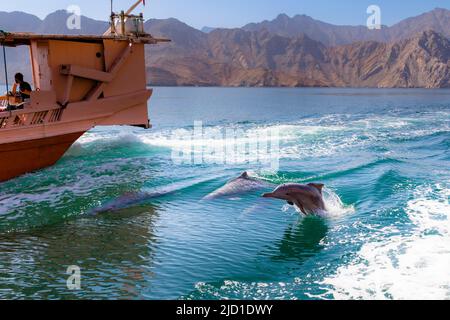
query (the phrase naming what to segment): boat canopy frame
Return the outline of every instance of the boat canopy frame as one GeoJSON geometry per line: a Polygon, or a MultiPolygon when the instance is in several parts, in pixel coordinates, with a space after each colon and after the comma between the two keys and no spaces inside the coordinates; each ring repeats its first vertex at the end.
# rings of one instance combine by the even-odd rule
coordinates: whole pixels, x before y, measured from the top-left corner
{"type": "Polygon", "coordinates": [[[133,35],[119,35],[115,34],[105,35],[72,35],[50,34],[19,33],[17,32],[9,33],[5,32],[0,32],[0,44],[9,47],[14,47],[24,45],[30,46],[33,41],[58,40],[63,41],[71,41],[89,43],[101,43],[105,40],[128,41],[128,42],[148,44],[156,44],[165,42],[169,42],[172,40],[161,38],[154,38],[151,34],[133,35]]]}

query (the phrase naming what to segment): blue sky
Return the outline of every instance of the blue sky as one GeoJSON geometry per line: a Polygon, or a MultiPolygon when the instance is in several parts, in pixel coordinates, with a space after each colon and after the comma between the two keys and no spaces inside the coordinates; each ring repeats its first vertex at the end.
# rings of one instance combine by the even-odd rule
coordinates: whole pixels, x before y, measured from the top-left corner
{"type": "MultiPolygon", "coordinates": [[[[285,13],[289,15],[306,14],[323,21],[338,24],[360,25],[365,23],[367,19],[366,9],[370,5],[375,4],[380,6],[382,10],[382,24],[391,25],[407,17],[414,16],[438,7],[450,9],[450,0],[146,0],[147,4],[144,13],[146,18],[163,18],[174,17],[198,28],[205,26],[220,27],[239,27],[249,22],[257,22],[267,19],[271,20],[281,13],[285,13]]],[[[1,2],[0,11],[23,11],[37,15],[41,18],[58,9],[64,9],[73,4],[79,5],[84,15],[97,19],[106,20],[109,14],[110,0],[14,0],[1,2]]],[[[114,5],[116,10],[129,7],[135,0],[114,0],[114,5]]]]}

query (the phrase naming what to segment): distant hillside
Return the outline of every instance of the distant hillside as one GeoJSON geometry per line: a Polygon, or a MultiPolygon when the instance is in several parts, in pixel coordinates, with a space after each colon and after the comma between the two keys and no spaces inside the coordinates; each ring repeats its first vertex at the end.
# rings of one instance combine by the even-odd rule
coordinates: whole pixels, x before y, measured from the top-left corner
{"type": "Polygon", "coordinates": [[[287,86],[291,87],[306,86],[333,87],[405,87],[446,88],[450,87],[450,41],[441,35],[432,31],[423,32],[410,39],[392,43],[368,42],[360,42],[349,45],[329,47],[304,35],[294,38],[289,38],[272,34],[266,31],[252,32],[237,30],[215,30],[208,39],[208,48],[200,49],[195,53],[178,58],[166,56],[155,55],[148,57],[151,62],[150,75],[151,82],[166,85],[206,85],[229,86],[287,86]]]}
{"type": "MultiPolygon", "coordinates": [[[[321,22],[305,16],[291,18],[281,14],[274,22],[248,25],[241,29],[216,29],[206,34],[181,23],[173,21],[169,27],[166,22],[164,31],[153,28],[147,29],[155,35],[173,38],[173,43],[148,50],[149,72],[150,83],[161,85],[238,86],[313,86],[354,87],[420,87],[433,88],[450,87],[450,57],[447,38],[450,34],[450,10],[437,9],[427,13],[401,22],[391,27],[386,27],[378,31],[369,30],[365,27],[355,27],[335,26],[321,22]],[[180,34],[189,34],[194,37],[185,45],[186,37],[181,42],[177,40],[180,34]]],[[[162,21],[153,21],[153,25],[159,25],[162,21]]]]}
{"type": "Polygon", "coordinates": [[[422,31],[431,30],[442,34],[447,37],[450,37],[450,10],[438,8],[418,16],[406,19],[390,27],[383,26],[381,30],[370,30],[365,26],[338,26],[319,21],[305,15],[297,15],[292,18],[284,14],[279,15],[275,20],[258,23],[251,23],[242,28],[247,31],[257,31],[266,30],[271,33],[287,37],[296,37],[303,33],[312,39],[319,41],[328,46],[332,46],[348,44],[363,41],[392,42],[407,39],[422,31]]]}
{"type": "Polygon", "coordinates": [[[100,21],[81,16],[81,30],[72,30],[67,28],[67,19],[70,15],[64,10],[60,10],[50,14],[42,21],[40,25],[37,29],[32,31],[37,33],[52,34],[101,34],[105,32],[109,27],[109,23],[104,21],[100,21]]]}
{"type": "Polygon", "coordinates": [[[218,28],[210,27],[204,26],[206,27],[204,27],[200,30],[205,33],[209,33],[215,30],[216,29],[218,28]]]}
{"type": "MultiPolygon", "coordinates": [[[[450,87],[450,51],[449,47],[450,27],[450,10],[436,9],[419,16],[407,19],[391,27],[384,27],[380,30],[370,30],[362,26],[334,26],[303,15],[292,17],[281,15],[274,20],[251,24],[235,29],[220,29],[208,28],[200,31],[176,19],[150,19],[145,24],[145,30],[155,36],[172,38],[172,43],[146,47],[148,79],[151,85],[246,86],[289,86],[416,87],[437,88],[450,87]]],[[[28,31],[44,33],[87,34],[102,34],[108,27],[108,23],[82,17],[82,30],[67,30],[66,23],[68,15],[65,11],[56,11],[43,20],[31,15],[17,12],[9,13],[0,12],[0,28],[9,31],[28,31]]],[[[29,78],[28,55],[26,48],[8,50],[10,76],[16,71],[25,72],[29,78]]],[[[0,80],[4,77],[1,71],[0,80]]]]}
{"type": "Polygon", "coordinates": [[[42,22],[39,18],[33,15],[21,12],[13,12],[9,13],[5,12],[0,12],[0,30],[11,32],[28,31],[34,31],[38,30],[42,22]]]}

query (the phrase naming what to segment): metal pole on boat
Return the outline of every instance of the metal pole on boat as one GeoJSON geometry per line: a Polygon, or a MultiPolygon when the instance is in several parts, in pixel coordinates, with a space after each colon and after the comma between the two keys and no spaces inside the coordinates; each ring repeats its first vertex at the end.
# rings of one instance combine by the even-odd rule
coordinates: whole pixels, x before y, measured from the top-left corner
{"type": "MultiPolygon", "coordinates": [[[[5,81],[7,90],[7,94],[9,94],[8,74],[7,70],[7,66],[6,51],[4,40],[2,41],[3,53],[4,67],[5,77],[5,81]]],[[[0,30],[0,32],[6,39],[7,32],[0,30]]],[[[8,103],[9,105],[9,100],[8,103]]]]}
{"type": "Polygon", "coordinates": [[[6,49],[4,45],[2,45],[3,49],[3,54],[4,66],[5,76],[5,80],[7,91],[8,93],[9,91],[8,74],[7,69],[7,64],[6,53],[6,49]]]}
{"type": "Polygon", "coordinates": [[[5,42],[7,34],[8,33],[0,29],[0,34],[3,35],[4,38],[2,42],[3,51],[4,69],[5,77],[5,81],[7,92],[6,96],[8,109],[10,109],[10,114],[11,112],[9,101],[9,88],[8,77],[7,64],[6,51],[5,42]]]}
{"type": "Polygon", "coordinates": [[[7,64],[6,53],[6,49],[4,43],[2,43],[3,51],[4,68],[5,76],[5,81],[7,92],[8,104],[9,106],[9,86],[8,79],[7,64]]]}

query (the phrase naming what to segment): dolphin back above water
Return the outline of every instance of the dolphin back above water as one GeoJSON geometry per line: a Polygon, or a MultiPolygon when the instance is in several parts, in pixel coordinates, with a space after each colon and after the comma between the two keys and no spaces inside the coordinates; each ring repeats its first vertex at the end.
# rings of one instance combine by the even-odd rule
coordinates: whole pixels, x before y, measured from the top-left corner
{"type": "Polygon", "coordinates": [[[300,184],[290,183],[288,184],[284,184],[278,187],[272,192],[263,194],[263,198],[271,198],[283,200],[287,201],[289,205],[294,205],[300,209],[305,215],[311,215],[326,211],[326,207],[323,198],[323,190],[324,184],[310,183],[306,185],[300,184]]]}
{"type": "Polygon", "coordinates": [[[215,179],[215,177],[202,177],[198,179],[187,179],[169,184],[161,187],[146,189],[144,191],[132,192],[127,192],[119,197],[112,200],[101,206],[90,211],[90,215],[97,215],[108,212],[115,212],[135,206],[146,204],[153,200],[161,198],[165,196],[173,195],[177,192],[189,187],[215,179]]]}
{"type": "Polygon", "coordinates": [[[244,193],[262,189],[267,188],[273,188],[275,185],[259,179],[250,176],[247,172],[243,172],[239,177],[234,179],[230,181],[224,186],[220,188],[212,193],[203,198],[206,200],[211,200],[221,198],[225,198],[230,197],[237,196],[244,193]]]}
{"type": "MultiPolygon", "coordinates": [[[[323,199],[322,192],[324,185],[311,183],[306,185],[291,183],[278,186],[273,192],[263,194],[263,198],[273,198],[287,201],[291,205],[295,205],[305,214],[316,214],[327,210],[323,199]]],[[[91,215],[97,215],[103,213],[120,211],[120,210],[147,203],[149,200],[158,198],[172,194],[185,188],[193,185],[211,180],[213,178],[203,178],[196,181],[190,180],[173,184],[154,190],[147,190],[147,192],[128,192],[117,198],[90,212],[91,215]]],[[[230,181],[220,188],[203,198],[205,200],[211,200],[223,198],[232,198],[253,191],[274,188],[276,185],[249,175],[246,171],[238,177],[230,181]]]]}
{"type": "Polygon", "coordinates": [[[95,216],[101,214],[109,212],[114,212],[129,208],[140,204],[146,201],[151,198],[157,197],[160,194],[151,194],[143,192],[127,192],[121,196],[108,202],[102,206],[94,209],[89,212],[89,215],[95,216]]]}

